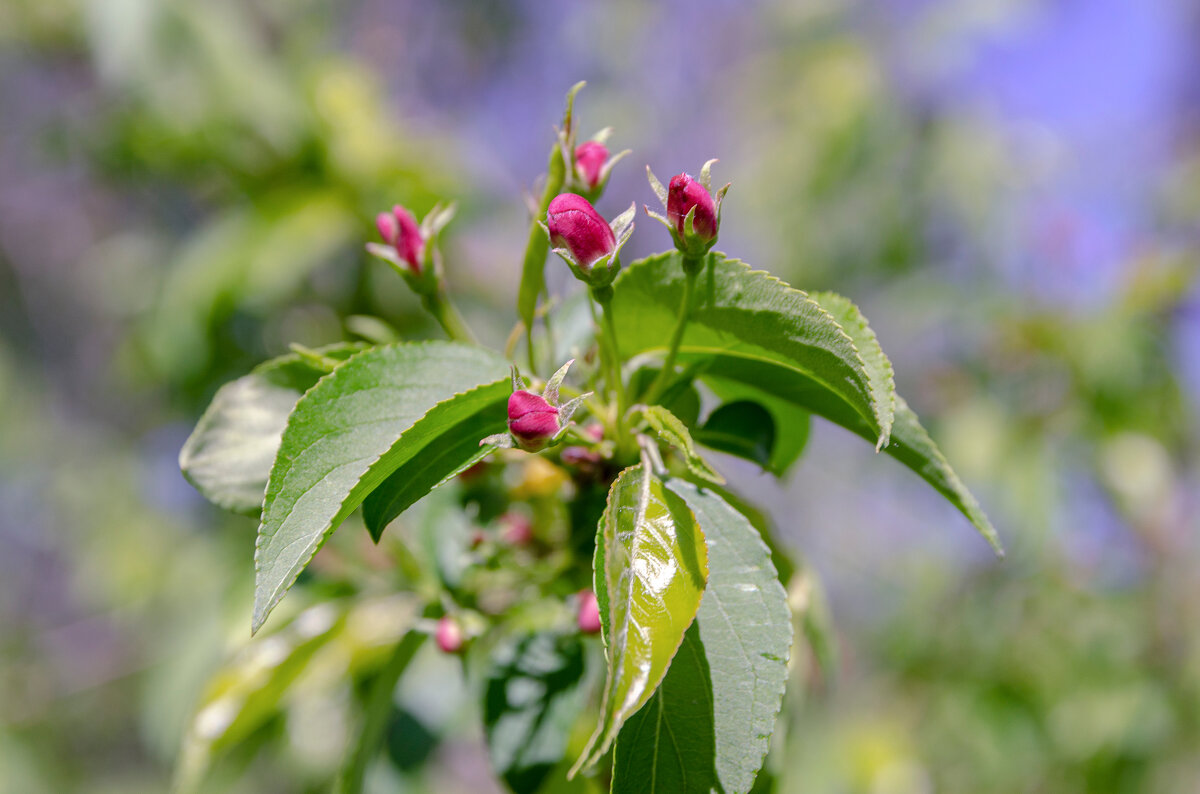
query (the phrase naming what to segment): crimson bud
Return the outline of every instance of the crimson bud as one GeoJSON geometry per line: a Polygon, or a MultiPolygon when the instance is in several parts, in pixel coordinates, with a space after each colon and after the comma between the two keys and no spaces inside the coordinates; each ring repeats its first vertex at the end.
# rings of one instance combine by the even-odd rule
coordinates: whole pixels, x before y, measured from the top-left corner
{"type": "Polygon", "coordinates": [[[390,212],[380,213],[376,219],[377,228],[385,243],[395,249],[397,256],[411,268],[414,273],[420,273],[425,241],[415,218],[410,211],[400,205],[395,205],[390,212]]]}
{"type": "Polygon", "coordinates": [[[594,191],[601,180],[604,166],[608,159],[609,151],[603,143],[594,140],[585,142],[577,147],[574,152],[576,173],[589,189],[594,191]]]}
{"type": "Polygon", "coordinates": [[[616,238],[610,226],[592,205],[584,197],[571,193],[563,193],[552,200],[547,210],[547,222],[551,243],[556,248],[568,250],[574,258],[578,267],[585,271],[590,270],[597,260],[613,252],[616,246],[616,238]]]}
{"type": "Polygon", "coordinates": [[[712,240],[717,235],[717,215],[713,198],[706,187],[686,173],[682,173],[673,177],[670,181],[668,189],[667,207],[668,217],[675,226],[676,230],[682,238],[685,233],[685,218],[694,206],[693,230],[696,236],[705,241],[712,240]]]}
{"type": "Polygon", "coordinates": [[[508,429],[523,448],[533,451],[541,448],[561,430],[559,418],[559,409],[548,401],[544,397],[523,389],[512,392],[508,401],[508,429]]]}

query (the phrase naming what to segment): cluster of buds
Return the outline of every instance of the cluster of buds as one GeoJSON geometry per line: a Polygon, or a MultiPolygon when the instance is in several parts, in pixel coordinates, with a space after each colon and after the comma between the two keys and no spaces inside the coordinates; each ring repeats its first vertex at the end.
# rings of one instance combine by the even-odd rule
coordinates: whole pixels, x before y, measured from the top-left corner
{"type": "Polygon", "coordinates": [[[570,424],[570,418],[590,393],[582,395],[564,403],[560,399],[560,388],[569,368],[574,363],[573,359],[562,366],[550,379],[540,395],[525,388],[518,370],[514,367],[512,371],[513,390],[508,401],[508,433],[489,436],[481,441],[480,445],[491,445],[501,448],[517,447],[530,452],[536,452],[559,441],[566,433],[570,424]]]}
{"type": "Polygon", "coordinates": [[[456,207],[452,204],[445,207],[437,204],[419,224],[411,211],[400,205],[395,205],[391,211],[379,213],[376,218],[376,226],[384,243],[369,243],[365,246],[368,252],[392,266],[418,295],[431,295],[439,289],[442,269],[439,249],[436,244],[439,233],[451,221],[456,207]]]}
{"type": "Polygon", "coordinates": [[[609,224],[587,199],[575,193],[563,193],[552,200],[548,208],[545,229],[555,252],[566,261],[576,277],[595,289],[609,286],[620,270],[619,251],[632,235],[636,211],[634,203],[609,224]]]}
{"type": "Polygon", "coordinates": [[[720,225],[721,204],[730,184],[726,185],[713,194],[711,190],[711,167],[717,160],[709,160],[703,166],[698,180],[685,173],[674,176],[666,189],[647,166],[647,175],[651,186],[667,211],[666,217],[645,208],[646,213],[667,227],[678,250],[684,254],[685,260],[696,261],[710,250],[716,242],[720,225]]]}

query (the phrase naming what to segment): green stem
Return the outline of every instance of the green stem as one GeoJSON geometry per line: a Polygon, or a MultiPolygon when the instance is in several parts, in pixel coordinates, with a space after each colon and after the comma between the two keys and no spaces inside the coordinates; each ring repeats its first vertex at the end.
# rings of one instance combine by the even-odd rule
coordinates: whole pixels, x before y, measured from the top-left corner
{"type": "Polygon", "coordinates": [[[527,351],[530,374],[536,374],[536,356],[533,337],[533,328],[538,299],[545,288],[544,272],[546,259],[549,252],[549,238],[539,222],[544,222],[549,204],[561,192],[564,182],[566,168],[560,146],[556,143],[552,149],[549,160],[547,178],[536,215],[531,222],[523,263],[521,281],[518,294],[518,313],[526,328],[527,351]]]}
{"type": "Polygon", "coordinates": [[[391,657],[372,683],[367,704],[360,736],[339,775],[335,789],[336,794],[357,794],[362,791],[365,771],[368,764],[379,751],[393,704],[393,693],[402,674],[425,638],[424,634],[414,631],[408,633],[396,646],[391,657]]]}
{"type": "Polygon", "coordinates": [[[473,344],[477,343],[476,338],[461,314],[445,292],[439,289],[438,291],[422,296],[423,305],[435,318],[451,339],[456,341],[473,344]]]}
{"type": "Polygon", "coordinates": [[[702,263],[703,257],[692,259],[685,257],[683,265],[685,277],[684,292],[674,329],[670,341],[667,355],[662,367],[647,394],[646,402],[651,404],[660,398],[674,374],[674,366],[683,335],[689,320],[696,279],[702,263]]]}
{"type": "Polygon", "coordinates": [[[627,408],[627,400],[624,385],[622,381],[620,359],[614,321],[611,308],[612,287],[591,290],[591,296],[601,305],[603,333],[601,351],[608,364],[608,373],[606,378],[609,382],[609,388],[616,394],[617,412],[615,423],[615,432],[616,440],[619,450],[626,447],[623,430],[624,418],[627,408]]]}

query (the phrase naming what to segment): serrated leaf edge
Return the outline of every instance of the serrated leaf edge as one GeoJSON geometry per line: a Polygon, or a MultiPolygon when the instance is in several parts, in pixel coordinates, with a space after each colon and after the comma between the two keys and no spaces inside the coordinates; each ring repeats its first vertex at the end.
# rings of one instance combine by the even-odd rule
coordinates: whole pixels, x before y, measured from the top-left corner
{"type": "MultiPolygon", "coordinates": [[[[305,556],[293,566],[293,571],[286,583],[274,589],[269,599],[261,607],[258,603],[258,578],[264,569],[260,553],[268,539],[275,534],[264,535],[261,520],[256,537],[254,559],[255,581],[255,603],[252,619],[251,634],[257,633],[271,613],[290,589],[338,525],[331,520],[322,531],[319,539],[305,556]]],[[[337,369],[323,377],[298,400],[289,417],[289,422],[301,404],[326,378],[333,378],[345,370],[346,364],[368,354],[374,354],[384,350],[405,347],[417,348],[440,347],[459,344],[438,340],[428,340],[419,342],[399,342],[367,348],[349,357],[337,369]]],[[[371,472],[372,468],[402,440],[403,434],[382,453],[373,459],[362,476],[355,483],[355,488],[371,472]]],[[[494,384],[490,382],[455,394],[445,400],[438,402],[413,422],[408,429],[412,428],[437,406],[458,396],[482,387],[494,384]]],[[[279,461],[278,455],[268,478],[268,491],[279,461]]],[[[344,510],[349,500],[342,500],[338,512],[344,510]]],[[[463,347],[472,347],[467,345],[457,345],[463,347]]]]}

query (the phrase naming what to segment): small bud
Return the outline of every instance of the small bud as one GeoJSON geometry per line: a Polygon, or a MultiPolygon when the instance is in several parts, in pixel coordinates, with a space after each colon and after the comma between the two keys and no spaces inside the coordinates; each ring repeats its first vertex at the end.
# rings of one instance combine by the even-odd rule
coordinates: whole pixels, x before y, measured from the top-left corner
{"type": "Polygon", "coordinates": [[[564,448],[560,454],[560,458],[564,464],[590,470],[599,464],[602,459],[599,453],[584,446],[572,445],[564,448]]]}
{"type": "Polygon", "coordinates": [[[562,193],[550,202],[547,213],[547,222],[551,243],[555,248],[566,249],[574,258],[578,267],[585,271],[590,270],[597,260],[613,252],[617,243],[615,235],[607,222],[584,197],[571,193],[562,193]]]}
{"type": "Polygon", "coordinates": [[[381,236],[386,243],[395,249],[398,256],[416,273],[420,273],[422,256],[425,242],[415,218],[408,210],[400,205],[395,205],[391,212],[380,213],[376,219],[376,224],[381,236]]]}
{"type": "Polygon", "coordinates": [[[529,451],[535,451],[542,448],[551,439],[555,437],[561,428],[559,417],[559,409],[541,396],[525,390],[516,390],[510,396],[508,402],[508,429],[521,447],[529,451]]]}
{"type": "Polygon", "coordinates": [[[441,651],[448,654],[455,654],[461,651],[464,645],[464,633],[458,622],[449,616],[445,616],[439,619],[435,632],[435,642],[441,651]]]}
{"type": "Polygon", "coordinates": [[[577,626],[582,633],[589,634],[598,634],[601,630],[601,620],[597,598],[593,590],[584,590],[579,593],[577,613],[577,626]]]}
{"type": "Polygon", "coordinates": [[[604,166],[608,159],[609,151],[603,143],[594,140],[585,142],[577,147],[574,151],[576,171],[579,177],[590,190],[594,190],[601,181],[603,173],[604,166]]]}
{"type": "Polygon", "coordinates": [[[502,525],[501,538],[506,544],[513,546],[526,546],[533,540],[533,524],[527,517],[518,513],[507,513],[499,519],[502,525]]]}
{"type": "Polygon", "coordinates": [[[673,177],[670,181],[668,189],[667,207],[668,217],[681,237],[685,236],[685,220],[688,213],[695,207],[693,223],[694,233],[702,240],[707,241],[717,237],[717,215],[713,197],[705,186],[692,178],[689,174],[683,173],[673,177]]]}

